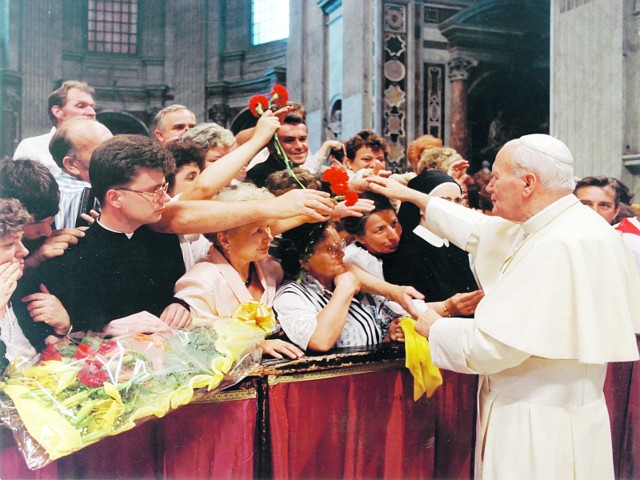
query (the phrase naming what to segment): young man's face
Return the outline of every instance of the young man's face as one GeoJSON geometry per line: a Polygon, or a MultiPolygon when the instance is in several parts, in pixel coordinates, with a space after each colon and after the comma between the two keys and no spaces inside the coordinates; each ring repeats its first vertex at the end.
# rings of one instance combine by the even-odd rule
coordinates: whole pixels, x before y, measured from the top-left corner
{"type": "Polygon", "coordinates": [[[28,224],[23,227],[24,238],[31,241],[49,237],[52,235],[52,225],[54,221],[54,216],[50,216],[38,221],[28,224]]]}
{"type": "Polygon", "coordinates": [[[61,107],[57,106],[52,107],[52,112],[56,119],[59,125],[64,121],[76,117],[83,116],[91,118],[96,118],[95,107],[95,103],[91,95],[81,90],[72,87],[68,92],[65,104],[61,107]]]}
{"type": "Polygon", "coordinates": [[[291,124],[282,124],[277,133],[278,137],[283,148],[289,159],[296,165],[301,165],[307,160],[308,150],[309,149],[307,135],[308,137],[307,126],[303,123],[293,125],[291,124]]]}
{"type": "Polygon", "coordinates": [[[159,170],[145,168],[141,168],[133,181],[124,187],[114,188],[119,194],[119,200],[121,207],[121,213],[131,227],[132,231],[143,225],[153,224],[160,220],[166,203],[170,198],[166,191],[167,186],[163,172],[159,170]]]}
{"type": "Polygon", "coordinates": [[[615,204],[615,191],[609,186],[600,187],[596,186],[585,186],[579,188],[575,194],[582,204],[587,206],[603,217],[610,225],[618,214],[620,207],[615,204]]]}
{"type": "Polygon", "coordinates": [[[196,125],[195,115],[190,111],[186,109],[180,109],[166,114],[154,132],[155,135],[158,141],[162,143],[166,143],[170,141],[180,139],[185,132],[196,125]]]}

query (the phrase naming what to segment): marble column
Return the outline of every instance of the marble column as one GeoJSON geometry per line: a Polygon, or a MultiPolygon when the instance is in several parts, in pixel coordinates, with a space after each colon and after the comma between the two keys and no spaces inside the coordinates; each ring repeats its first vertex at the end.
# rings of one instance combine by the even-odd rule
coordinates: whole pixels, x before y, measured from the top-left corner
{"type": "Polygon", "coordinates": [[[450,129],[450,146],[456,150],[463,158],[468,158],[468,147],[469,133],[467,127],[467,87],[466,83],[469,73],[469,69],[477,66],[477,61],[466,57],[459,56],[453,58],[449,63],[449,77],[451,85],[451,111],[450,120],[451,124],[450,129]]]}

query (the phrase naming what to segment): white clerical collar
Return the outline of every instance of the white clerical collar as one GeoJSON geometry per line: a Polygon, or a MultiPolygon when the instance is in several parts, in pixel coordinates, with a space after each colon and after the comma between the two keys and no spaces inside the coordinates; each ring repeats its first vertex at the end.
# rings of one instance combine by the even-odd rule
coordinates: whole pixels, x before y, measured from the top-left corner
{"type": "Polygon", "coordinates": [[[413,233],[415,234],[430,244],[438,248],[440,248],[444,246],[449,247],[449,241],[438,236],[426,228],[420,225],[419,225],[414,228],[413,233]]]}
{"type": "Polygon", "coordinates": [[[128,239],[131,239],[135,232],[133,233],[127,233],[115,230],[105,226],[105,225],[101,223],[99,219],[97,219],[96,222],[104,229],[111,232],[115,233],[122,234],[126,235],[128,239]]]}
{"type": "Polygon", "coordinates": [[[536,232],[547,224],[551,222],[554,218],[579,202],[579,200],[572,194],[564,196],[549,205],[522,224],[522,228],[526,235],[530,235],[536,232]]]}

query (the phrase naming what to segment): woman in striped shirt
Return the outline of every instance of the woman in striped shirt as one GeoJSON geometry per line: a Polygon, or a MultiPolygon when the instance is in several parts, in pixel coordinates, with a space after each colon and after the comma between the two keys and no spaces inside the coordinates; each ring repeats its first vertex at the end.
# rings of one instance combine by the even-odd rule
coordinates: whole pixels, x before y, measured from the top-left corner
{"type": "Polygon", "coordinates": [[[279,244],[280,259],[285,273],[291,279],[283,284],[278,291],[273,305],[279,322],[290,340],[304,350],[327,351],[334,347],[373,345],[389,339],[396,328],[397,321],[405,312],[393,312],[384,297],[360,292],[361,286],[356,276],[346,270],[342,260],[344,256],[344,242],[331,223],[307,224],[285,233],[279,244]]]}

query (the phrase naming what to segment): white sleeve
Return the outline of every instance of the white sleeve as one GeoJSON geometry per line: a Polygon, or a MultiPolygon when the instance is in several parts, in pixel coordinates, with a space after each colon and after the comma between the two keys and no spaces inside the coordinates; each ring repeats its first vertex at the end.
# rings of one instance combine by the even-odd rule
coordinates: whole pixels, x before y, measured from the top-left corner
{"type": "Polygon", "coordinates": [[[475,327],[473,319],[461,318],[453,318],[443,318],[435,322],[431,329],[429,337],[430,350],[433,362],[438,367],[462,373],[492,374],[519,365],[531,355],[508,346],[485,334],[475,327]]]}
{"type": "Polygon", "coordinates": [[[472,254],[476,254],[478,243],[478,239],[476,235],[479,226],[487,217],[482,213],[433,196],[429,201],[425,213],[425,220],[428,229],[439,236],[448,240],[460,248],[472,254]]]}
{"type": "Polygon", "coordinates": [[[274,301],[273,308],[276,313],[277,319],[289,339],[303,350],[307,349],[310,340],[317,327],[317,316],[319,312],[315,306],[304,296],[299,294],[294,291],[284,291],[277,295],[274,301]]]}

